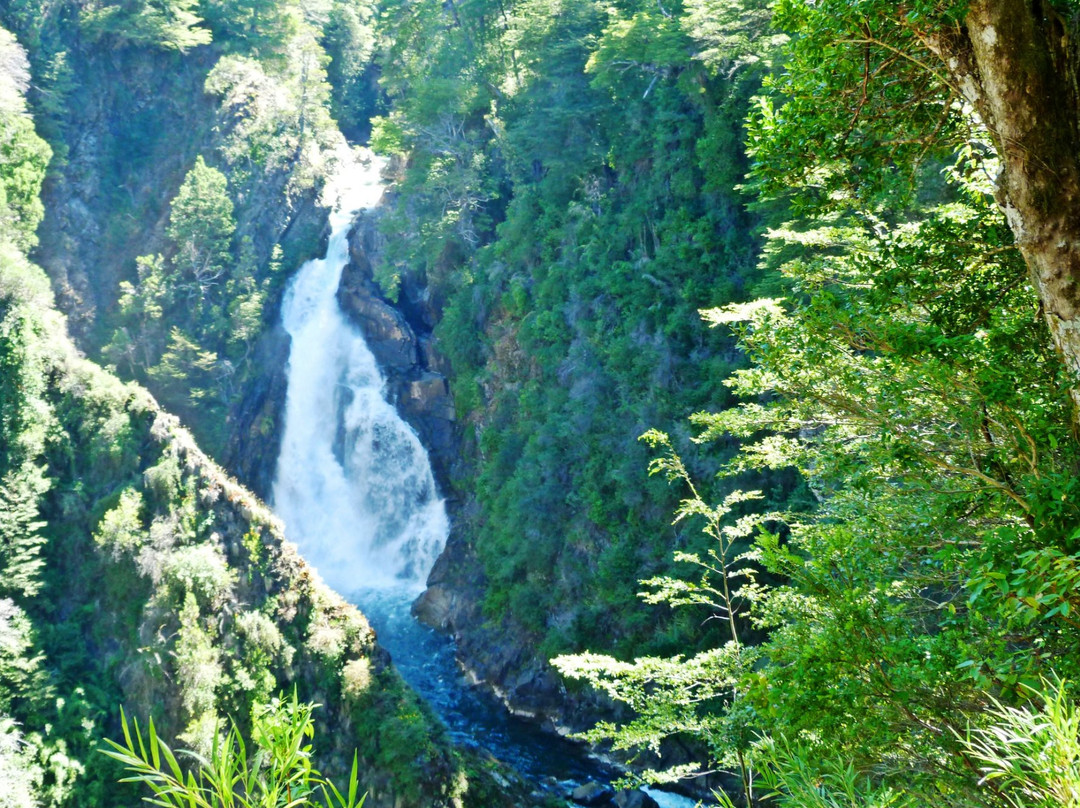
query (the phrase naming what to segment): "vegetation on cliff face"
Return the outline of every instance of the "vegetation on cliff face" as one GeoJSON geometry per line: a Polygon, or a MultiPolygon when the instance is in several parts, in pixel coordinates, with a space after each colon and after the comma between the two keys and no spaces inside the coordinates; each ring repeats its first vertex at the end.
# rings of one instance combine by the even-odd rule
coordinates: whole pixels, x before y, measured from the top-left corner
{"type": "MultiPolygon", "coordinates": [[[[482,633],[485,646],[539,647],[541,656],[596,645],[626,653],[679,648],[698,641],[696,618],[641,608],[627,582],[671,570],[671,546],[700,547],[694,533],[669,526],[677,497],[647,474],[649,453],[636,437],[652,426],[676,424],[698,409],[724,405],[731,396],[721,381],[742,362],[730,336],[703,324],[696,312],[719,301],[745,300],[759,282],[757,220],[733,188],[746,167],[740,144],[745,106],[768,65],[748,44],[761,33],[766,4],[747,12],[744,28],[728,26],[724,4],[593,3],[550,2],[383,3],[381,64],[391,111],[375,123],[374,145],[409,156],[384,231],[395,234],[377,277],[388,292],[424,282],[441,317],[435,332],[453,367],[453,388],[467,444],[454,486],[467,503],[459,531],[484,574],[483,620],[457,621],[467,646],[482,633]]],[[[793,478],[776,473],[756,483],[782,502],[793,478]]],[[[535,660],[518,658],[497,674],[505,685],[535,660]]],[[[469,570],[439,582],[462,590],[469,570]]],[[[698,471],[716,470],[715,460],[694,460],[698,471]]]]}
{"type": "MultiPolygon", "coordinates": [[[[5,803],[22,808],[79,805],[136,805],[142,795],[116,783],[123,770],[98,751],[103,737],[120,737],[118,707],[153,718],[162,735],[204,752],[212,747],[226,714],[247,734],[255,711],[285,689],[326,706],[316,715],[321,769],[336,780],[348,773],[356,749],[369,805],[492,805],[500,802],[450,749],[442,729],[394,671],[363,616],[322,584],[283,537],[281,525],[267,508],[208,459],[175,417],[164,412],[142,387],[122,381],[81,356],[66,335],[65,320],[54,307],[49,279],[21,253],[43,211],[35,198],[48,148],[34,133],[16,96],[26,83],[26,59],[8,36],[0,35],[8,54],[0,65],[0,128],[12,158],[0,173],[10,214],[0,231],[0,757],[5,803]]],[[[210,206],[199,248],[216,261],[213,234],[227,231],[232,220],[219,175],[199,161],[191,185],[178,196],[168,234],[179,243],[192,232],[183,216],[191,207],[210,206]]]]}
{"type": "Polygon", "coordinates": [[[1080,551],[1077,348],[1077,8],[1075,2],[802,0],[198,0],[11,0],[0,14],[30,53],[0,31],[0,758],[17,806],[114,803],[116,769],[92,752],[121,699],[194,748],[211,744],[223,712],[245,721],[288,682],[322,703],[327,771],[344,771],[356,744],[373,804],[493,804],[501,798],[472,781],[376,648],[366,621],[313,579],[265,508],[225,476],[148,394],[80,358],[65,337],[45,276],[25,256],[34,247],[87,350],[152,388],[219,451],[235,433],[273,435],[273,410],[235,420],[265,367],[262,358],[285,273],[314,245],[320,219],[314,206],[339,130],[366,135],[379,71],[386,105],[371,127],[375,147],[402,157],[374,277],[450,358],[464,452],[451,481],[462,503],[452,557],[438,573],[464,653],[524,708],[559,711],[567,695],[538,669],[554,654],[562,671],[631,706],[629,724],[600,724],[590,737],[679,764],[656,777],[689,776],[702,767],[731,773],[747,805],[1075,805],[1080,551]]]}
{"type": "Polygon", "coordinates": [[[245,400],[269,372],[265,336],[271,329],[286,272],[316,252],[325,221],[317,200],[342,139],[331,111],[349,132],[363,132],[375,100],[370,64],[373,6],[368,0],[237,2],[66,2],[45,4],[12,2],[0,9],[0,19],[28,49],[36,78],[28,94],[40,129],[57,154],[45,192],[48,209],[38,259],[50,275],[82,348],[126,377],[140,381],[192,427],[202,444],[219,459],[240,439],[270,440],[276,428],[274,407],[244,414],[245,400]]]}
{"type": "Polygon", "coordinates": [[[325,750],[328,770],[346,771],[352,745],[359,746],[366,781],[380,802],[396,796],[418,805],[446,800],[458,765],[439,744],[440,731],[375,648],[372,632],[361,616],[318,582],[281,536],[281,527],[264,507],[209,462],[186,433],[139,388],[123,384],[81,359],[61,337],[63,323],[51,309],[44,276],[16,255],[6,255],[3,276],[4,450],[5,652],[1,690],[7,715],[26,733],[19,754],[36,768],[42,804],[127,804],[134,796],[112,789],[116,773],[94,750],[103,733],[116,735],[116,706],[158,716],[160,729],[198,748],[208,748],[222,713],[244,718],[290,682],[298,683],[302,695],[332,706],[319,718],[323,735],[337,742],[325,750]]]}
{"type": "MultiPolygon", "coordinates": [[[[1076,161],[1044,152],[1025,168],[1013,150],[1035,155],[1007,134],[1026,113],[1022,104],[976,101],[971,94],[995,96],[994,58],[1031,45],[1032,76],[1054,60],[1053,74],[1075,69],[1056,60],[1059,33],[1076,31],[1075,10],[1064,4],[917,4],[900,14],[895,4],[778,2],[775,23],[793,36],[750,117],[751,186],[766,197],[786,202],[769,231],[762,265],[781,276],[780,296],[705,311],[707,322],[734,330],[753,364],[726,381],[743,402],[725,411],[694,416],[703,443],[735,436],[743,445],[725,470],[797,467],[818,501],[812,512],[782,511],[712,530],[715,554],[759,521],[754,549],[732,561],[744,579],[728,600],[720,596],[717,557],[686,558],[705,570],[700,581],[658,580],[657,598],[736,619],[740,627],[767,632],[768,640],[750,648],[738,639],[685,660],[639,660],[635,666],[594,654],[559,660],[562,669],[634,704],[640,718],[626,727],[601,726],[595,733],[630,747],[690,732],[722,768],[739,774],[746,802],[793,805],[1073,805],[1078,786],[1075,751],[1077,543],[1080,515],[1074,361],[1060,334],[1063,304],[1046,282],[1044,233],[1060,210],[1046,203],[1041,220],[1013,198],[1048,169],[1067,185],[1076,161]],[[976,89],[964,85],[959,62],[973,47],[982,76],[976,89]],[[1012,25],[986,28],[990,6],[1009,10],[1012,25]],[[997,56],[979,52],[998,36],[997,56]],[[785,583],[767,586],[761,570],[785,583]]],[[[681,513],[710,519],[717,512],[693,492],[681,513]]],[[[1059,279],[1071,274],[1065,241],[1053,269],[1059,279]]]]}
{"type": "MultiPolygon", "coordinates": [[[[1077,791],[1071,700],[1076,679],[1077,490],[1075,273],[1077,7],[1071,2],[666,2],[564,3],[553,0],[479,2],[386,4],[384,80],[393,107],[375,128],[376,142],[409,155],[397,198],[400,259],[381,269],[386,290],[420,272],[443,306],[437,334],[454,362],[460,415],[475,430],[474,465],[463,470],[469,548],[482,567],[484,618],[457,629],[503,637],[521,629],[542,651],[679,652],[627,662],[592,654],[561,659],[561,669],[630,704],[638,718],[623,728],[603,724],[592,736],[657,753],[673,738],[691,739],[704,765],[736,773],[744,801],[816,805],[1047,805],[1077,791]],[[631,439],[657,424],[673,432],[654,467],[674,480],[681,507],[635,476],[646,465],[631,439]],[[647,601],[682,606],[668,619],[631,604],[632,579],[649,578],[647,601]],[[664,563],[672,549],[689,566],[672,576],[664,563]],[[694,411],[694,442],[678,418],[694,411]]],[[[514,681],[520,656],[495,674],[514,681]]]]}

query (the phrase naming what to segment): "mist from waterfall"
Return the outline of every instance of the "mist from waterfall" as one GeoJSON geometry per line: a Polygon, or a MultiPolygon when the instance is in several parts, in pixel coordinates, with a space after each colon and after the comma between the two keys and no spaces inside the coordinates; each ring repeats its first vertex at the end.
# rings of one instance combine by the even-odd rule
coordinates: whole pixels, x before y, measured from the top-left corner
{"type": "Polygon", "coordinates": [[[345,594],[362,589],[394,587],[420,588],[446,540],[449,528],[444,502],[438,495],[426,452],[415,434],[385,398],[385,382],[360,332],[347,321],[335,298],[341,274],[348,261],[348,233],[357,211],[377,207],[383,191],[381,173],[385,161],[364,150],[343,149],[339,170],[325,197],[334,206],[326,258],[310,260],[300,268],[283,297],[282,322],[292,339],[288,371],[285,427],[273,492],[274,507],[286,524],[286,534],[330,586],[345,594]]]}

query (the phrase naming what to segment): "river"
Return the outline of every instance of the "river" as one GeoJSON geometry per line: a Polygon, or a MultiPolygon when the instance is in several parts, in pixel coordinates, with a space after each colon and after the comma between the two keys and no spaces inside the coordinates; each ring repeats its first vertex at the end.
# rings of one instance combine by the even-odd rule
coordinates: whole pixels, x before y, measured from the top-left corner
{"type": "MultiPolygon", "coordinates": [[[[326,257],[306,262],[289,284],[282,303],[282,323],[292,339],[284,431],[273,495],[274,507],[286,524],[286,534],[326,582],[358,605],[368,616],[405,680],[425,699],[448,726],[455,743],[490,753],[534,782],[610,780],[611,772],[582,753],[578,746],[513,717],[485,695],[466,685],[457,667],[452,642],[417,623],[408,611],[446,540],[450,528],[444,501],[439,496],[427,454],[416,435],[386,399],[384,380],[361,334],[346,319],[335,298],[341,274],[348,260],[348,233],[357,211],[378,206],[383,190],[383,160],[366,152],[342,149],[336,181],[326,191],[334,206],[326,257]]],[[[693,800],[652,791],[664,808],[694,806],[693,800]]]]}

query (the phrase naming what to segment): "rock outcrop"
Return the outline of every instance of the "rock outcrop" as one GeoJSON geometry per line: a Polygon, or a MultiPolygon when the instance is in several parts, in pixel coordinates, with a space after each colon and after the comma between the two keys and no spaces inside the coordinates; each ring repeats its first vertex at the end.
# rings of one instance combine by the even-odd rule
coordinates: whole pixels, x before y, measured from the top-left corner
{"type": "Polygon", "coordinates": [[[374,266],[382,257],[382,239],[377,229],[378,211],[366,211],[359,216],[350,235],[350,262],[343,272],[338,292],[338,300],[346,316],[359,328],[385,376],[388,396],[403,418],[416,432],[429,454],[435,476],[443,495],[451,493],[450,480],[453,466],[458,456],[458,439],[454,404],[446,374],[447,364],[439,353],[430,331],[436,314],[421,307],[397,308],[387,299],[375,278],[374,266]]]}
{"type": "Polygon", "coordinates": [[[587,806],[609,806],[613,804],[614,791],[609,787],[596,782],[588,782],[574,789],[570,798],[577,804],[587,806]]]}
{"type": "Polygon", "coordinates": [[[252,361],[256,362],[262,370],[239,403],[230,413],[230,438],[222,461],[241,481],[261,498],[269,499],[273,485],[277,460],[283,435],[284,413],[288,383],[286,368],[290,352],[290,337],[278,323],[263,335],[256,347],[252,361]]]}
{"type": "Polygon", "coordinates": [[[620,791],[615,794],[614,801],[615,805],[619,808],[660,808],[659,803],[648,794],[640,790],[634,789],[620,791]]]}

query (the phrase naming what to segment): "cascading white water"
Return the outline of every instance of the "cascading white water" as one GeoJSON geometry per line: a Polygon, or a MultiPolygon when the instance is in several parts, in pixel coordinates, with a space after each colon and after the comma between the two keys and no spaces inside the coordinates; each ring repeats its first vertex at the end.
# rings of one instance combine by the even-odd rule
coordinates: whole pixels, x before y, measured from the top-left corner
{"type": "MultiPolygon", "coordinates": [[[[348,260],[347,234],[358,210],[376,207],[382,194],[381,170],[385,162],[365,151],[355,155],[344,148],[336,180],[327,191],[327,199],[334,207],[327,256],[303,264],[285,292],[282,310],[284,328],[292,336],[284,433],[273,494],[275,509],[285,522],[286,534],[331,587],[361,603],[410,683],[435,703],[461,743],[488,745],[523,770],[537,774],[569,769],[583,780],[602,775],[579,768],[580,756],[559,739],[538,735],[539,729],[514,724],[505,713],[466,695],[457,677],[451,647],[412,619],[407,609],[446,541],[449,526],[444,503],[438,496],[427,455],[418,439],[384,397],[384,381],[362,335],[346,320],[335,298],[341,274],[348,260]]],[[[693,800],[652,791],[663,808],[693,806],[693,800]]]]}
{"type": "Polygon", "coordinates": [[[273,493],[274,507],[286,524],[286,534],[330,586],[343,593],[388,586],[420,588],[446,540],[449,527],[444,503],[438,495],[427,455],[416,435],[384,397],[384,380],[361,334],[346,319],[335,298],[341,274],[348,260],[347,235],[357,210],[375,208],[382,194],[381,171],[385,161],[367,152],[342,150],[339,172],[326,194],[334,209],[330,219],[332,231],[326,257],[304,263],[288,287],[283,300],[283,325],[292,338],[288,375],[285,428],[273,493]]]}

